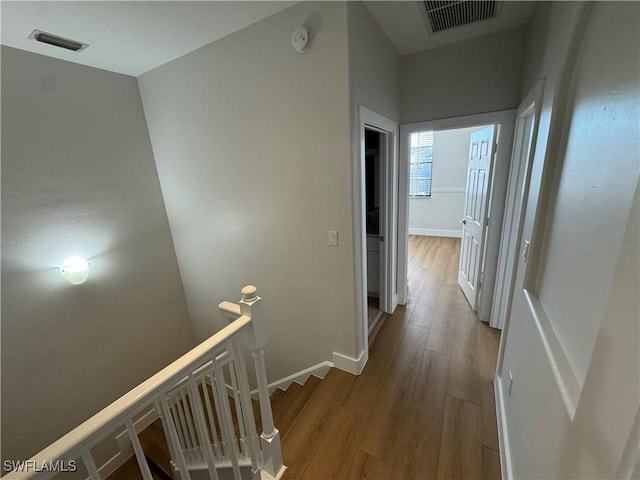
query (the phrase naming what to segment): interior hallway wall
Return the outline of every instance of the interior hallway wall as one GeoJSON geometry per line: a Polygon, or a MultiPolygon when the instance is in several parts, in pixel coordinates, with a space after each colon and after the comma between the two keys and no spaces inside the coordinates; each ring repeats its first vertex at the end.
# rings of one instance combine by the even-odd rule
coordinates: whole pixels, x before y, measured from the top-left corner
{"type": "MultiPolygon", "coordinates": [[[[359,107],[363,106],[391,120],[399,123],[400,113],[400,57],[393,46],[366,7],[361,1],[347,2],[348,42],[349,94],[351,149],[352,163],[360,164],[360,126],[359,107]]],[[[366,332],[356,327],[357,335],[355,347],[357,353],[356,358],[363,352],[366,332]]],[[[359,170],[352,170],[353,191],[360,180],[359,170]]],[[[361,314],[360,305],[356,303],[355,321],[359,322],[361,314]]],[[[358,258],[354,258],[354,269],[359,268],[358,258]]],[[[360,208],[353,199],[354,208],[360,208]]],[[[361,241],[358,237],[354,241],[361,241]]]]}
{"type": "Polygon", "coordinates": [[[268,337],[266,363],[270,382],[332,358],[334,350],[355,357],[349,108],[347,57],[347,4],[335,2],[303,2],[147,73],[138,78],[163,193],[184,285],[190,316],[198,340],[221,328],[217,305],[222,300],[238,301],[242,285],[254,284],[263,298],[268,337]],[[311,46],[305,54],[296,53],[289,42],[292,30],[303,23],[311,32],[311,46]],[[329,247],[327,237],[330,230],[338,231],[338,247],[329,247]]]}
{"type": "Polygon", "coordinates": [[[553,2],[547,24],[538,25],[546,34],[543,61],[529,83],[545,78],[539,131],[532,170],[534,184],[542,179],[541,195],[529,194],[523,238],[533,241],[528,266],[519,259],[511,314],[504,345],[504,360],[498,383],[503,411],[505,465],[512,478],[629,478],[622,465],[626,452],[633,452],[637,461],[637,428],[634,439],[632,427],[640,409],[640,362],[638,214],[640,78],[640,46],[636,38],[640,25],[640,6],[634,2],[553,2]],[[532,231],[535,208],[540,224],[532,231]],[[536,302],[544,316],[531,311],[536,302]],[[527,268],[531,276],[523,290],[527,268]]]}
{"type": "Polygon", "coordinates": [[[193,343],[184,296],[149,139],[136,79],[2,46],[2,459],[26,459],[50,444],[184,353],[193,343]],[[67,283],[57,269],[68,257],[78,255],[89,259],[90,271],[87,283],[77,286],[67,283]]]}
{"type": "Polygon", "coordinates": [[[498,33],[408,55],[401,57],[401,124],[431,120],[511,109],[517,108],[520,99],[521,82],[527,30],[524,26],[498,33]]]}

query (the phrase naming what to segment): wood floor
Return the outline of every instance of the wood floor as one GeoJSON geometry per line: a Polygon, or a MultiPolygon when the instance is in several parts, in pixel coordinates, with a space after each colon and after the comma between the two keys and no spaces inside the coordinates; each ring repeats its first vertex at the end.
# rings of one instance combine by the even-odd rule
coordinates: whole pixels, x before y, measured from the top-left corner
{"type": "Polygon", "coordinates": [[[370,358],[362,374],[356,377],[335,369],[331,370],[315,390],[293,424],[283,432],[282,440],[285,463],[289,468],[285,478],[331,479],[500,479],[500,470],[493,384],[500,332],[478,321],[457,285],[459,239],[409,236],[409,302],[386,319],[370,351],[370,358]]]}
{"type": "MultiPolygon", "coordinates": [[[[321,382],[313,376],[304,386],[293,384],[286,392],[278,391],[271,397],[275,422],[281,433],[284,461],[288,468],[284,479],[501,479],[493,384],[499,338],[499,332],[478,321],[457,285],[459,239],[409,236],[409,302],[385,319],[370,350],[369,361],[360,377],[333,368],[321,382]]],[[[164,442],[161,433],[144,432],[145,451],[164,442]]],[[[141,478],[127,471],[110,478],[141,478]]],[[[168,460],[161,457],[156,461],[164,467],[168,460]]],[[[162,444],[150,457],[167,448],[162,444]]]]}

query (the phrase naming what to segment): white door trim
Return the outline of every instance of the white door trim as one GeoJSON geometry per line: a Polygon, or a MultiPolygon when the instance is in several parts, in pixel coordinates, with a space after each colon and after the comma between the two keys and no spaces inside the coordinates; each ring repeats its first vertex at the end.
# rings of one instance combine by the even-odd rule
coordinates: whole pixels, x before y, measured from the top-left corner
{"type": "Polygon", "coordinates": [[[398,298],[396,286],[397,242],[398,169],[397,145],[398,131],[398,123],[360,105],[358,111],[358,123],[359,145],[356,153],[353,158],[353,206],[354,271],[356,327],[356,345],[359,357],[368,358],[368,330],[366,276],[366,251],[365,186],[364,172],[365,160],[365,127],[372,127],[382,132],[388,140],[385,144],[386,182],[384,196],[387,207],[386,212],[381,210],[384,240],[383,246],[386,251],[386,261],[383,267],[387,272],[385,289],[387,297],[382,303],[386,308],[388,313],[392,313],[398,302],[398,298]]]}
{"type": "Polygon", "coordinates": [[[502,330],[510,313],[516,266],[515,256],[520,244],[523,218],[523,204],[524,187],[529,181],[530,170],[535,152],[535,142],[537,137],[544,80],[539,80],[520,105],[517,112],[516,129],[523,120],[531,119],[530,130],[520,135],[516,132],[512,151],[511,168],[509,178],[500,249],[490,326],[502,330]]]}
{"type": "Polygon", "coordinates": [[[442,130],[486,125],[493,124],[498,125],[498,142],[493,173],[491,181],[491,193],[489,211],[489,223],[486,243],[483,285],[478,302],[478,318],[484,321],[490,320],[499,248],[499,237],[501,232],[513,138],[516,110],[500,111],[400,125],[399,191],[398,196],[398,303],[405,304],[407,300],[408,268],[408,213],[409,201],[408,188],[409,172],[408,149],[408,137],[410,133],[426,130],[442,130]]]}

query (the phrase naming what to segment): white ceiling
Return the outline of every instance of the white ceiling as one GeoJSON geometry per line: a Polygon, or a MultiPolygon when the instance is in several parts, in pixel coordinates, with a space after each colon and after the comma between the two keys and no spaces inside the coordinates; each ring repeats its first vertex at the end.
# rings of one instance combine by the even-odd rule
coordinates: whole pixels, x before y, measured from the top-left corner
{"type": "Polygon", "coordinates": [[[296,3],[291,1],[200,1],[156,1],[71,1],[67,2],[49,1],[35,2],[2,0],[0,4],[2,19],[1,43],[5,45],[69,61],[129,75],[136,76],[230,34],[296,3]],[[32,40],[27,38],[34,29],[89,44],[85,51],[73,52],[32,40]]]}
{"type": "Polygon", "coordinates": [[[422,1],[373,1],[369,0],[364,2],[367,7],[398,52],[402,55],[408,54],[493,33],[526,24],[530,20],[536,1],[504,1],[498,18],[483,21],[430,35],[428,32],[421,8],[422,1]]]}
{"type": "MultiPolygon", "coordinates": [[[[293,5],[295,1],[26,1],[11,1],[1,0],[0,4],[2,19],[1,40],[2,44],[28,51],[129,75],[137,76],[293,5]],[[89,48],[80,52],[74,52],[38,42],[27,37],[36,29],[88,44],[89,48]]],[[[499,18],[480,22],[433,35],[427,33],[419,1],[364,1],[367,7],[397,50],[402,55],[496,32],[528,23],[536,2],[524,1],[505,1],[499,18]]]]}

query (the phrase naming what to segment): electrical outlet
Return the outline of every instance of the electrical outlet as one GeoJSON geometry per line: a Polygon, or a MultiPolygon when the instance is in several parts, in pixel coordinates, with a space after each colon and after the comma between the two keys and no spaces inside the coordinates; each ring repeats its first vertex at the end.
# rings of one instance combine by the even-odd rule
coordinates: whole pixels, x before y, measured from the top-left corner
{"type": "Polygon", "coordinates": [[[328,240],[329,246],[338,246],[338,232],[336,231],[329,231],[328,234],[328,240]]]}
{"type": "Polygon", "coordinates": [[[509,368],[508,374],[509,378],[508,389],[508,396],[512,395],[511,394],[513,382],[513,377],[512,372],[509,368]]]}

